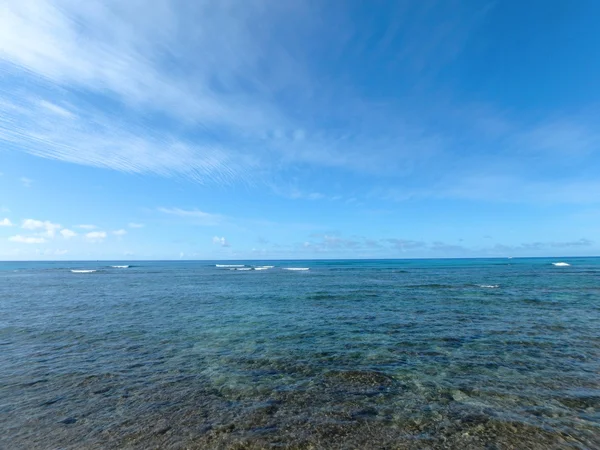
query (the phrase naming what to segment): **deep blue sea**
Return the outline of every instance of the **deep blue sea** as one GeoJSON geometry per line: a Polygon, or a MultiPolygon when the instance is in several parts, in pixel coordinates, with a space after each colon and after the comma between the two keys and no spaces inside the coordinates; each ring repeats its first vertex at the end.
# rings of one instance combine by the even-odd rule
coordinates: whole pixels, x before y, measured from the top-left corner
{"type": "Polygon", "coordinates": [[[96,448],[174,449],[195,448],[350,448],[573,449],[600,448],[600,258],[442,260],[199,262],[0,262],[0,449],[73,449],[96,448]],[[275,266],[261,270],[234,270],[259,266],[275,266]],[[239,264],[245,267],[219,267],[215,264],[239,264]],[[287,268],[309,268],[303,271],[283,270],[287,268]]]}

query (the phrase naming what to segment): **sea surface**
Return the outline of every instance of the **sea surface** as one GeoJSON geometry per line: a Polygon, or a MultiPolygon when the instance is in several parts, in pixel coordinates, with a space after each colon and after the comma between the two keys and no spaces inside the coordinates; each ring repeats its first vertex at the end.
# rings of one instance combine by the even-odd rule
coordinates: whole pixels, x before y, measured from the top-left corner
{"type": "Polygon", "coordinates": [[[600,449],[600,258],[522,259],[500,259],[343,261],[177,262],[0,262],[0,449],[132,448],[136,449],[233,448],[545,449],[600,449]],[[260,267],[264,270],[229,270],[260,267]]]}

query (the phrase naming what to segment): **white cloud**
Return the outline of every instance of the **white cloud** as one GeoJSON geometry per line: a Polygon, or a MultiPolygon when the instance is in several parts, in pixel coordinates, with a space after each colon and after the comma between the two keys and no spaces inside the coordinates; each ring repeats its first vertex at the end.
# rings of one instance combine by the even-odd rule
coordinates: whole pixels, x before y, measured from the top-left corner
{"type": "Polygon", "coordinates": [[[68,239],[77,236],[77,232],[76,234],[74,231],[67,229],[62,229],[60,232],[62,236],[66,239],[68,239]]]}
{"type": "Polygon", "coordinates": [[[22,224],[22,229],[33,230],[45,230],[44,234],[46,237],[53,238],[58,230],[62,228],[60,224],[53,223],[49,221],[43,221],[31,219],[25,219],[22,224]]]}
{"type": "Polygon", "coordinates": [[[213,244],[215,244],[219,245],[223,247],[229,247],[230,245],[226,239],[227,238],[223,237],[214,236],[212,240],[213,244]]]}
{"type": "MultiPolygon", "coordinates": [[[[152,1],[152,8],[139,7],[144,2],[111,0],[92,2],[65,0],[4,1],[0,31],[0,63],[12,83],[0,102],[0,143],[36,156],[135,173],[152,173],[169,177],[184,176],[204,183],[263,182],[273,171],[312,166],[350,170],[362,173],[388,173],[399,178],[416,172],[419,184],[443,176],[453,160],[467,163],[468,143],[500,154],[504,149],[493,146],[519,147],[521,153],[536,153],[519,168],[532,174],[544,172],[536,166],[549,162],[559,169],[572,149],[580,161],[594,153],[600,140],[595,123],[548,120],[523,126],[522,116],[505,119],[498,114],[482,114],[470,107],[436,102],[437,108],[419,108],[436,100],[439,89],[425,89],[440,69],[459,56],[475,26],[482,23],[487,9],[455,7],[454,2],[437,2],[435,9],[420,1],[407,8],[404,1],[383,12],[391,20],[371,26],[353,21],[352,8],[337,8],[334,15],[325,2],[198,2],[152,1]],[[384,102],[349,71],[326,73],[310,55],[318,45],[319,55],[337,61],[352,60],[388,75],[397,73],[406,86],[422,86],[406,97],[400,89],[393,98],[408,97],[407,102],[384,102]],[[101,107],[79,103],[83,93],[99,96],[101,107]],[[155,115],[169,119],[159,123],[178,123],[177,127],[155,127],[155,115]],[[468,110],[466,119],[453,117],[454,110],[468,110]],[[391,61],[387,56],[392,45],[397,45],[391,61]],[[326,128],[322,123],[334,124],[336,131],[326,128]],[[375,44],[372,35],[382,36],[375,44]],[[551,158],[538,157],[542,151],[551,158]]],[[[481,167],[490,167],[489,160],[472,162],[468,175],[478,174],[481,167]]],[[[308,198],[318,199],[323,195],[314,191],[308,198]]]]}
{"type": "Polygon", "coordinates": [[[73,117],[73,113],[72,113],[66,109],[57,105],[47,101],[42,100],[38,102],[40,106],[48,110],[53,113],[63,117],[69,118],[73,117]]]}
{"type": "Polygon", "coordinates": [[[8,227],[13,226],[12,222],[7,218],[2,219],[4,220],[0,220],[0,226],[3,226],[8,227]]]}
{"type": "Polygon", "coordinates": [[[185,218],[194,219],[195,222],[205,225],[215,225],[219,223],[223,220],[223,216],[216,214],[209,213],[196,209],[191,210],[187,210],[179,208],[166,208],[160,207],[158,211],[166,214],[173,215],[185,218]]]}
{"type": "Polygon", "coordinates": [[[102,231],[93,231],[95,232],[90,232],[85,234],[85,236],[89,241],[94,242],[99,242],[103,240],[107,237],[107,233],[102,231]]]}
{"type": "Polygon", "coordinates": [[[134,223],[132,222],[128,224],[128,227],[133,228],[141,228],[145,227],[145,224],[141,223],[134,223]]]}
{"type": "MultiPolygon", "coordinates": [[[[30,91],[33,82],[40,97],[31,99],[16,90],[0,107],[0,114],[8,118],[0,127],[0,138],[33,155],[130,172],[150,172],[165,176],[184,176],[202,182],[209,181],[221,183],[262,181],[270,171],[299,162],[356,170],[397,169],[425,154],[437,143],[430,129],[425,132],[405,124],[403,118],[382,109],[381,102],[370,106],[369,99],[348,97],[353,88],[332,80],[323,87],[326,77],[312,78],[317,62],[308,57],[314,46],[327,44],[323,52],[337,59],[340,49],[349,47],[349,36],[366,39],[373,30],[356,28],[349,12],[341,8],[334,16],[341,33],[331,34],[330,24],[320,20],[332,12],[318,2],[275,2],[244,4],[228,2],[179,2],[156,0],[151,8],[140,8],[138,2],[79,2],[52,0],[31,0],[27,2],[9,2],[3,10],[3,26],[0,30],[0,58],[7,61],[9,74],[24,80],[20,89],[30,91]],[[78,107],[77,100],[83,90],[118,100],[131,114],[117,114],[88,105],[78,107]],[[180,130],[150,129],[148,117],[155,113],[173,118],[187,129],[209,131],[191,141],[178,137],[180,130]],[[319,125],[319,114],[337,123],[347,123],[349,130],[330,132],[319,125]],[[291,106],[279,100],[281,92],[298,92],[291,106]],[[365,131],[369,123],[377,128],[374,134],[365,131]],[[277,61],[265,70],[265,61],[277,61]]],[[[479,12],[450,11],[444,16],[452,24],[437,28],[441,32],[425,36],[419,27],[410,26],[404,14],[388,14],[393,20],[383,34],[390,39],[398,38],[399,29],[406,29],[404,56],[416,70],[454,58],[479,12]]],[[[429,13],[416,7],[416,16],[429,13]]]]}
{"type": "Polygon", "coordinates": [[[83,224],[79,225],[76,225],[77,229],[78,228],[89,230],[92,230],[97,228],[97,226],[96,225],[88,224],[83,224]]]}
{"type": "Polygon", "coordinates": [[[9,237],[9,241],[14,242],[28,244],[40,244],[45,242],[46,241],[43,237],[27,236],[20,235],[17,235],[9,237]]]}
{"type": "Polygon", "coordinates": [[[561,120],[554,120],[543,123],[537,124],[529,129],[523,131],[515,137],[516,143],[527,152],[542,152],[547,155],[554,153],[561,155],[568,155],[569,158],[575,158],[584,156],[595,151],[600,143],[600,133],[596,132],[597,126],[586,124],[584,119],[577,123],[571,119],[563,119],[561,120]]]}
{"type": "MultiPolygon", "coordinates": [[[[252,161],[241,152],[221,149],[212,141],[188,143],[170,136],[162,130],[152,133],[142,119],[123,126],[127,120],[90,107],[83,110],[66,102],[65,97],[78,96],[77,91],[88,90],[116,98],[133,109],[144,107],[149,113],[157,112],[206,126],[230,129],[233,133],[260,124],[261,128],[271,123],[269,107],[256,108],[257,101],[242,100],[241,92],[226,94],[211,86],[215,81],[239,92],[236,74],[242,75],[249,65],[263,64],[257,53],[261,48],[246,44],[247,27],[254,24],[250,19],[281,8],[276,6],[252,8],[236,7],[236,14],[232,14],[231,7],[217,2],[200,5],[159,1],[141,14],[139,7],[116,1],[92,4],[54,0],[32,0],[23,4],[8,4],[3,10],[3,25],[0,29],[0,59],[10,62],[6,68],[11,74],[30,77],[46,96],[30,101],[18,92],[0,110],[10,119],[0,125],[0,138],[18,144],[20,149],[36,155],[131,172],[152,172],[167,176],[180,174],[202,181],[209,179],[221,181],[244,177],[248,174],[238,168],[252,161]],[[173,63],[187,65],[188,71],[176,75],[170,68],[173,63]],[[59,96],[52,83],[65,88],[59,96]],[[37,118],[35,127],[22,120],[37,118]],[[203,53],[202,62],[195,57],[203,53]]],[[[32,89],[25,82],[22,89],[32,89]]]]}
{"type": "Polygon", "coordinates": [[[41,228],[45,228],[45,223],[46,222],[33,219],[25,219],[22,224],[22,228],[27,229],[33,230],[41,228]]]}
{"type": "Polygon", "coordinates": [[[113,234],[117,236],[123,236],[128,233],[127,232],[125,229],[121,229],[113,231],[113,234]]]}
{"type": "Polygon", "coordinates": [[[29,188],[33,184],[33,180],[26,177],[21,177],[20,180],[24,187],[29,188]]]}

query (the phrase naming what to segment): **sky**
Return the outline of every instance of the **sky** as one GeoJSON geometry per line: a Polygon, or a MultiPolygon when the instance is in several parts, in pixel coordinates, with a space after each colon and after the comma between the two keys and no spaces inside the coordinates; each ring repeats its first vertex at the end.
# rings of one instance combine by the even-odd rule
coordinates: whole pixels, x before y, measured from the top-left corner
{"type": "Polygon", "coordinates": [[[0,260],[414,258],[600,255],[600,33],[597,25],[600,3],[595,0],[436,0],[357,1],[353,0],[152,1],[0,0],[0,260]]]}

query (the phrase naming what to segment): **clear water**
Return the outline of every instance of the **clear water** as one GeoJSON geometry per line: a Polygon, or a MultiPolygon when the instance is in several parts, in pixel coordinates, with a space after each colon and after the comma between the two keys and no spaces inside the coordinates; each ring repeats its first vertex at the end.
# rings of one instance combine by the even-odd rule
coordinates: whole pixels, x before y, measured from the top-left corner
{"type": "Polygon", "coordinates": [[[259,271],[232,271],[209,262],[108,262],[0,263],[0,448],[471,448],[600,448],[600,258],[561,259],[260,262],[275,268],[259,271]],[[310,267],[309,271],[285,271],[281,267],[310,267]],[[71,273],[71,269],[97,269],[92,273],[71,273]],[[557,260],[571,263],[568,267],[552,266],[557,260]]]}

